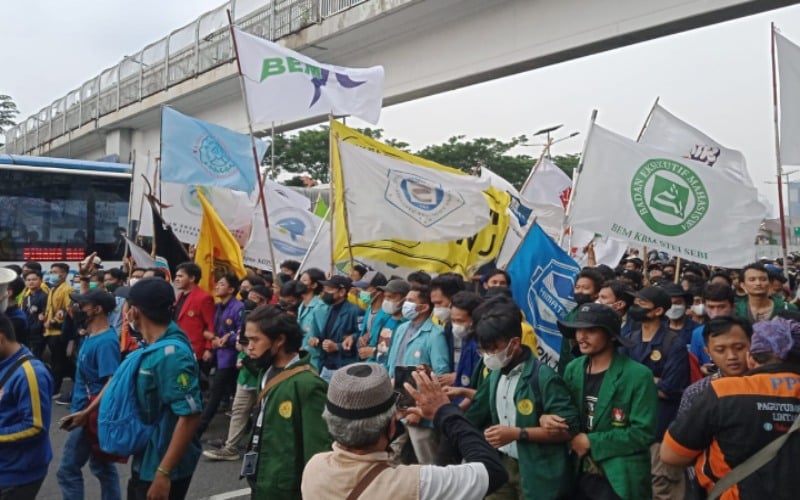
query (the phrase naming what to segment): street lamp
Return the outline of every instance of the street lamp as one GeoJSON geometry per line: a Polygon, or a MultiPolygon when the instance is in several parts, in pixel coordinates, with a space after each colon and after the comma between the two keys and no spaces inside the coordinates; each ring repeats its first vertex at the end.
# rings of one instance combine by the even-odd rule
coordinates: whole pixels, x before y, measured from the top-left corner
{"type": "Polygon", "coordinates": [[[538,143],[532,144],[520,144],[521,146],[530,147],[543,147],[545,148],[542,154],[543,158],[545,155],[549,160],[550,156],[550,149],[552,145],[574,137],[580,134],[581,132],[575,131],[566,136],[553,140],[550,135],[555,131],[563,127],[563,124],[557,125],[545,128],[538,131],[533,134],[534,137],[541,135],[546,135],[546,142],[543,144],[538,143]]]}

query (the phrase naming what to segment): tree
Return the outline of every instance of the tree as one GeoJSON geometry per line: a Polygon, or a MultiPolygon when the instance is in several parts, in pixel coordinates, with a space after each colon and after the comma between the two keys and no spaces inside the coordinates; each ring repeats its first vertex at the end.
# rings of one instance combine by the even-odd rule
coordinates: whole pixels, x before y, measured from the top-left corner
{"type": "Polygon", "coordinates": [[[580,154],[568,154],[566,155],[559,155],[552,158],[553,162],[567,175],[572,179],[574,171],[576,169],[580,161],[580,154]]]}
{"type": "MultiPolygon", "coordinates": [[[[19,113],[19,111],[16,104],[10,96],[6,95],[0,95],[0,134],[4,134],[8,129],[16,124],[15,118],[19,113]]],[[[4,144],[0,143],[0,147],[4,144]]]]}
{"type": "Polygon", "coordinates": [[[536,159],[528,155],[513,155],[507,154],[510,150],[528,141],[524,135],[513,138],[507,142],[492,138],[478,138],[469,141],[465,140],[465,136],[461,135],[452,137],[444,144],[428,146],[415,154],[438,163],[456,168],[468,173],[475,173],[479,167],[484,167],[504,178],[519,189],[527,178],[536,159]]]}

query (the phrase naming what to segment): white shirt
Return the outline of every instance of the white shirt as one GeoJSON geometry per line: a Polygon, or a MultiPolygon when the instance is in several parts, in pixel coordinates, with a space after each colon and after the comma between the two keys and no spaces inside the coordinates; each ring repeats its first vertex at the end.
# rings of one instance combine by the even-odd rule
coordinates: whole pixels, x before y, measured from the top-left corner
{"type": "Polygon", "coordinates": [[[439,466],[425,465],[420,467],[420,500],[480,500],[485,497],[489,486],[489,479],[488,472],[482,463],[468,463],[459,465],[439,466]]]}
{"type": "MultiPolygon", "coordinates": [[[[511,427],[516,427],[516,403],[514,398],[516,387],[522,372],[525,363],[520,363],[507,374],[501,374],[496,391],[495,401],[499,424],[511,427]]],[[[518,459],[517,444],[516,439],[498,449],[499,451],[515,459],[518,459]]]]}

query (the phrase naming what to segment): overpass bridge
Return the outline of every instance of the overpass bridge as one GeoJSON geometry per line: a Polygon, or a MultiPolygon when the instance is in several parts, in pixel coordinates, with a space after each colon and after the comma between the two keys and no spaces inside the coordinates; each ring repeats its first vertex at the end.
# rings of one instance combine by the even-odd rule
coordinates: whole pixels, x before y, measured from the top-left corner
{"type": "MultiPolygon", "coordinates": [[[[386,70],[384,105],[390,105],[631,44],[796,3],[784,0],[331,0],[232,0],[110,67],[6,132],[6,153],[94,159],[116,155],[126,162],[132,152],[159,154],[160,106],[168,103],[183,112],[242,132],[247,128],[227,22],[226,9],[232,9],[236,25],[259,36],[277,41],[320,61],[344,66],[365,67],[382,63],[386,70]]],[[[319,120],[276,124],[282,129],[296,128],[319,120]]]]}

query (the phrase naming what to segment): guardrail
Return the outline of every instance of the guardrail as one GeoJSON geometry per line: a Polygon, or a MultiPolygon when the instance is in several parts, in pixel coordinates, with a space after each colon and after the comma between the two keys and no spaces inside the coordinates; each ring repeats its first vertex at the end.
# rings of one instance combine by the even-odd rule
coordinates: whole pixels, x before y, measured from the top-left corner
{"type": "Polygon", "coordinates": [[[368,0],[277,0],[265,4],[264,0],[231,0],[223,5],[202,15],[191,23],[175,30],[162,39],[145,47],[136,54],[124,57],[120,63],[103,71],[99,75],[5,132],[5,153],[10,154],[28,154],[45,144],[103,116],[233,60],[233,54],[226,11],[230,9],[236,25],[245,31],[270,40],[277,40],[368,0]]]}

